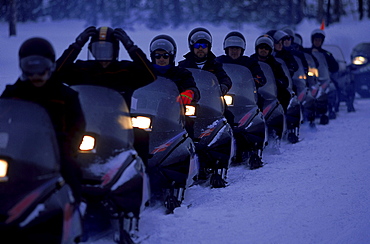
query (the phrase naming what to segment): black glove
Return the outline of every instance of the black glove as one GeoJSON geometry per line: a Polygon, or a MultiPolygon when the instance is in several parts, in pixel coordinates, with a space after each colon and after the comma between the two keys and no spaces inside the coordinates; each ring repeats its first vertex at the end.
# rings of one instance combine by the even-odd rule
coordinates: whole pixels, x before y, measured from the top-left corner
{"type": "Polygon", "coordinates": [[[229,89],[226,85],[222,84],[220,84],[220,88],[221,90],[222,96],[226,95],[229,89]]]}
{"type": "Polygon", "coordinates": [[[91,26],[87,28],[76,38],[76,39],[75,43],[81,48],[87,43],[90,37],[96,35],[97,33],[96,27],[95,26],[91,26]]]}
{"type": "Polygon", "coordinates": [[[126,49],[126,50],[130,51],[129,50],[134,44],[133,42],[124,30],[120,28],[116,28],[113,33],[114,37],[121,42],[126,49]]]}

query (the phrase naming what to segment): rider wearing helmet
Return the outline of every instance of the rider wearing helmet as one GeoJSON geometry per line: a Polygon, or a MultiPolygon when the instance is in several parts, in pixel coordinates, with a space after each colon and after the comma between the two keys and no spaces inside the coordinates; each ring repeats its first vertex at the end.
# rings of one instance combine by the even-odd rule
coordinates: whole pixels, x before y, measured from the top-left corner
{"type": "Polygon", "coordinates": [[[216,58],[216,61],[223,63],[228,63],[241,65],[247,67],[251,72],[254,78],[255,83],[257,87],[263,86],[266,82],[266,78],[257,61],[254,60],[245,55],[243,55],[246,48],[246,42],[244,36],[240,32],[234,31],[227,34],[225,38],[223,43],[223,47],[225,51],[225,55],[222,55],[216,58]]]}
{"type": "Polygon", "coordinates": [[[158,76],[162,76],[174,81],[177,86],[178,87],[183,104],[189,104],[192,102],[197,102],[200,97],[200,93],[197,87],[191,72],[184,68],[175,65],[175,60],[177,51],[177,47],[175,42],[173,38],[167,35],[159,35],[154,37],[150,44],[150,55],[152,63],[158,76]]]}
{"type": "Polygon", "coordinates": [[[212,38],[211,34],[207,29],[200,27],[194,29],[189,33],[188,38],[188,43],[190,51],[186,54],[184,56],[185,59],[179,62],[179,67],[189,68],[193,68],[205,70],[215,74],[219,82],[222,94],[225,95],[232,86],[231,80],[222,67],[222,64],[216,61],[216,56],[212,53],[211,49],[212,45],[212,38]]]}
{"type": "Polygon", "coordinates": [[[85,130],[85,120],[79,100],[77,92],[60,82],[56,76],[55,69],[55,55],[54,48],[46,39],[35,37],[27,40],[22,44],[19,50],[19,64],[22,74],[15,83],[11,85],[7,85],[1,96],[3,98],[10,98],[28,100],[36,103],[45,108],[50,117],[54,127],[59,145],[61,160],[61,174],[65,180],[71,187],[76,201],[80,201],[80,182],[82,174],[74,158],[77,152],[78,147],[82,140],[82,137],[85,130]]]}
{"type": "Polygon", "coordinates": [[[119,28],[113,29],[109,27],[104,27],[96,28],[92,26],[86,29],[77,37],[75,42],[71,44],[57,61],[57,72],[63,77],[63,81],[70,85],[77,84],[95,84],[111,88],[120,92],[124,97],[129,108],[133,91],[150,83],[156,79],[152,65],[141,49],[136,46],[123,29],[119,28]],[[88,46],[89,54],[95,60],[76,60],[82,48],[89,40],[90,39],[88,46]],[[129,54],[133,61],[126,60],[122,61],[118,61],[119,46],[119,42],[121,42],[129,54]]]}
{"type": "Polygon", "coordinates": [[[283,43],[284,43],[286,39],[290,39],[289,35],[285,32],[281,30],[271,30],[266,33],[269,35],[274,39],[274,52],[273,54],[276,58],[280,58],[285,62],[291,76],[292,77],[299,67],[294,57],[290,52],[283,48],[283,43]]]}
{"type": "Polygon", "coordinates": [[[272,54],[274,49],[274,40],[270,35],[265,34],[258,37],[255,42],[255,53],[250,56],[253,59],[258,61],[267,63],[271,68],[274,74],[275,79],[278,91],[278,99],[282,104],[285,109],[290,101],[290,93],[287,94],[287,89],[289,85],[289,81],[280,63],[276,60],[272,54]]]}

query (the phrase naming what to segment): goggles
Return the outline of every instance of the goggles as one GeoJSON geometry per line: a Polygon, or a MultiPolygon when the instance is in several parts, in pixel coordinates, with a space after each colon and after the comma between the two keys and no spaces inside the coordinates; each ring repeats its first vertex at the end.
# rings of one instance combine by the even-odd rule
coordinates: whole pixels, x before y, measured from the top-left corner
{"type": "Polygon", "coordinates": [[[208,47],[208,44],[206,43],[196,43],[192,46],[194,46],[194,48],[199,49],[201,47],[204,49],[208,47]]]}
{"type": "Polygon", "coordinates": [[[42,56],[34,55],[20,59],[20,67],[22,71],[25,76],[32,76],[36,74],[40,75],[44,75],[47,71],[51,71],[52,70],[54,65],[52,61],[49,59],[42,56]]]}
{"type": "Polygon", "coordinates": [[[168,59],[170,56],[170,54],[168,53],[158,54],[160,53],[155,53],[154,55],[155,59],[160,59],[162,56],[164,59],[168,59]]]}

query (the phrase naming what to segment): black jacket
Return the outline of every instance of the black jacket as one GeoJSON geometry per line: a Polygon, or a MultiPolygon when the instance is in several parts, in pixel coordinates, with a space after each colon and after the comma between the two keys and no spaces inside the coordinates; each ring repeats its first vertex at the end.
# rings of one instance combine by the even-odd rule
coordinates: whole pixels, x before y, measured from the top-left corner
{"type": "Polygon", "coordinates": [[[326,61],[328,65],[328,68],[331,73],[334,73],[338,71],[339,69],[339,65],[337,61],[336,61],[334,57],[330,52],[326,50],[321,47],[320,48],[312,47],[310,48],[305,48],[304,51],[308,53],[312,54],[313,50],[314,49],[315,49],[320,52],[325,56],[326,61]]]}
{"type": "Polygon", "coordinates": [[[282,51],[274,52],[274,56],[277,58],[281,58],[286,64],[288,69],[291,76],[291,78],[294,74],[299,68],[298,64],[295,59],[293,55],[288,51],[284,49],[280,50],[282,51]]]}
{"type": "Polygon", "coordinates": [[[192,73],[188,70],[182,67],[171,65],[171,67],[163,74],[158,72],[156,76],[162,76],[171,80],[176,84],[178,88],[180,93],[184,92],[186,90],[192,90],[194,93],[194,97],[192,101],[194,102],[198,102],[200,98],[200,92],[196,85],[196,83],[194,80],[192,73]]]}
{"type": "MultiPolygon", "coordinates": [[[[216,61],[216,56],[211,52],[209,52],[207,58],[207,59],[202,69],[203,70],[208,71],[214,74],[217,78],[220,85],[225,85],[229,91],[232,86],[232,82],[230,78],[225,71],[222,66],[222,64],[216,61]]],[[[186,58],[177,64],[181,67],[186,68],[194,68],[199,69],[196,63],[196,61],[195,57],[193,53],[189,52],[183,56],[186,58]]]]}
{"type": "Polygon", "coordinates": [[[259,65],[258,61],[254,60],[247,56],[240,56],[240,57],[236,59],[232,59],[232,58],[226,55],[221,55],[216,58],[216,62],[217,61],[221,63],[225,63],[236,64],[244,66],[250,70],[254,78],[255,83],[257,87],[260,87],[266,84],[266,78],[264,74],[259,65]]]}
{"type": "Polygon", "coordinates": [[[107,68],[103,68],[99,62],[94,60],[86,60],[88,61],[79,60],[75,61],[81,50],[74,42],[63,53],[57,61],[57,67],[56,71],[59,77],[61,77],[62,81],[70,85],[79,84],[90,84],[103,86],[114,89],[121,93],[124,97],[129,107],[130,107],[132,93],[137,89],[146,85],[154,81],[156,77],[153,66],[139,47],[133,46],[128,52],[133,61],[112,61],[107,68]]]}

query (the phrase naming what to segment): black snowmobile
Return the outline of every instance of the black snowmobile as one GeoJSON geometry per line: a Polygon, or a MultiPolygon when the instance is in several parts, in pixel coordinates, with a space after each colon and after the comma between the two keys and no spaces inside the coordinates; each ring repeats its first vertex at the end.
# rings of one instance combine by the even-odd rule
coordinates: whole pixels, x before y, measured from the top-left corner
{"type": "Polygon", "coordinates": [[[120,243],[131,243],[138,231],[138,222],[140,214],[149,198],[149,182],[143,162],[133,147],[134,136],[129,111],[123,97],[116,91],[105,87],[86,85],[77,85],[71,87],[79,92],[79,96],[86,121],[86,133],[80,147],[78,158],[78,162],[83,171],[83,196],[87,203],[87,207],[84,224],[85,238],[89,241],[99,238],[103,234],[114,234],[113,239],[120,243]]]}
{"type": "Polygon", "coordinates": [[[352,49],[351,54],[351,65],[352,75],[351,79],[355,86],[355,91],[363,98],[370,98],[370,61],[369,63],[370,57],[370,42],[363,42],[358,44],[352,49]]]}
{"type": "MultiPolygon", "coordinates": [[[[331,78],[326,60],[324,55],[320,52],[312,52],[315,57],[319,63],[318,70],[318,75],[319,73],[318,80],[319,84],[322,90],[327,96],[327,116],[325,112],[325,114],[321,114],[320,120],[320,124],[326,124],[330,121],[327,119],[334,119],[336,118],[335,107],[338,99],[337,90],[331,78]]],[[[322,101],[318,99],[317,102],[319,107],[320,106],[321,106],[320,102],[322,101]]],[[[324,109],[321,111],[319,112],[324,112],[324,109]]]]}
{"type": "Polygon", "coordinates": [[[313,57],[309,54],[305,53],[305,56],[309,66],[309,70],[307,78],[308,85],[309,85],[312,96],[315,98],[315,119],[318,118],[320,119],[320,124],[326,124],[330,121],[327,115],[328,109],[328,95],[325,91],[328,83],[321,83],[319,80],[319,70],[317,66],[313,57]]]}
{"type": "Polygon", "coordinates": [[[263,166],[262,155],[263,150],[267,143],[267,128],[264,116],[263,115],[257,104],[258,99],[257,90],[253,77],[249,69],[241,65],[224,63],[223,68],[231,79],[233,84],[227,95],[224,96],[224,97],[229,109],[235,117],[235,125],[233,125],[233,132],[236,142],[236,151],[235,162],[242,162],[246,161],[251,170],[263,166]]]}
{"type": "MultiPolygon", "coordinates": [[[[297,96],[298,100],[301,105],[302,113],[302,117],[303,115],[302,121],[308,121],[310,127],[315,127],[315,106],[316,100],[311,91],[308,79],[309,79],[310,75],[313,76],[312,70],[306,74],[304,67],[300,58],[296,56],[294,57],[298,64],[299,68],[294,74],[292,78],[293,84],[293,88],[297,96]]],[[[307,59],[306,55],[310,55],[305,53],[306,61],[307,59]]]]}
{"type": "Polygon", "coordinates": [[[268,144],[266,148],[273,153],[279,153],[280,149],[280,144],[284,130],[285,130],[286,124],[284,109],[280,103],[277,98],[277,90],[275,78],[272,70],[270,66],[263,62],[259,62],[261,68],[265,75],[266,79],[266,84],[258,89],[258,93],[260,94],[261,100],[259,103],[263,110],[263,114],[265,119],[268,130],[268,144]]]}
{"type": "Polygon", "coordinates": [[[194,122],[194,141],[197,155],[198,155],[200,167],[198,176],[196,178],[198,183],[210,179],[210,183],[213,188],[220,188],[226,186],[227,171],[234,156],[235,152],[235,142],[231,125],[229,124],[224,116],[225,104],[221,92],[218,81],[215,75],[207,71],[198,69],[188,68],[192,73],[201,94],[201,98],[196,106],[193,107],[195,111],[194,115],[191,115],[194,122]]]}
{"type": "Polygon", "coordinates": [[[168,213],[172,213],[175,208],[180,206],[184,198],[185,190],[192,182],[192,178],[198,173],[198,161],[195,152],[195,147],[193,142],[185,128],[185,112],[184,107],[179,99],[179,90],[174,82],[163,77],[158,77],[156,81],[135,91],[132,97],[131,110],[131,114],[133,121],[133,126],[142,130],[148,134],[149,142],[149,151],[150,155],[148,161],[147,170],[151,184],[152,199],[154,203],[159,201],[165,205],[168,213]]]}
{"type": "Polygon", "coordinates": [[[60,165],[59,149],[52,123],[45,109],[34,103],[20,100],[8,99],[0,99],[0,217],[0,227],[1,243],[78,243],[82,232],[81,216],[72,194],[71,188],[66,184],[59,171],[60,165]]]}
{"type": "Polygon", "coordinates": [[[276,58],[276,59],[281,65],[289,81],[289,85],[287,89],[291,97],[287,108],[285,113],[286,127],[286,139],[291,143],[297,143],[299,140],[299,133],[302,117],[301,105],[295,92],[293,81],[287,66],[285,62],[281,59],[280,58],[276,58]]]}

